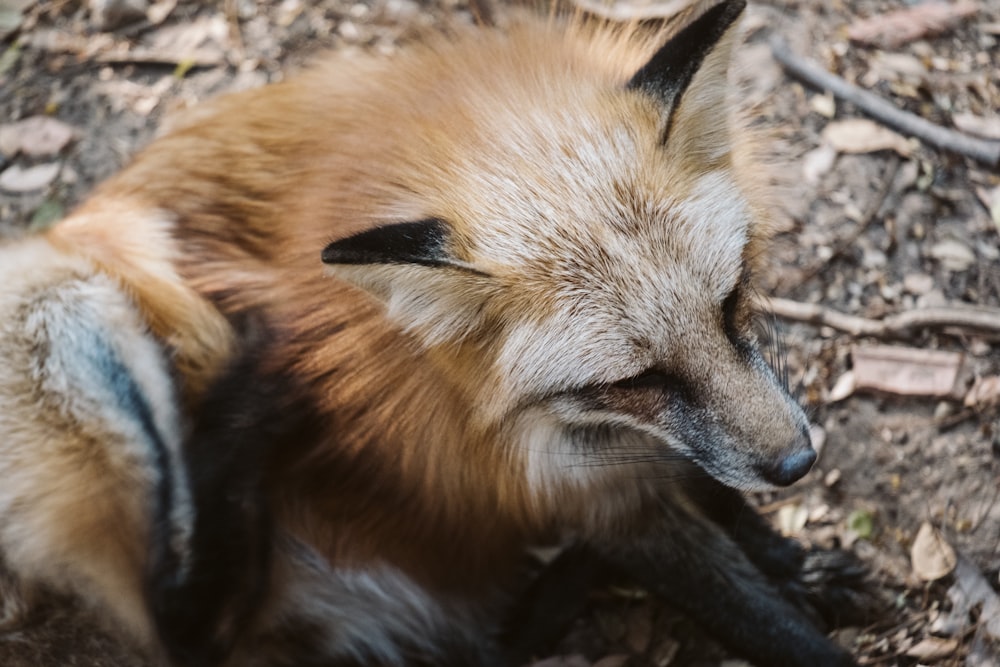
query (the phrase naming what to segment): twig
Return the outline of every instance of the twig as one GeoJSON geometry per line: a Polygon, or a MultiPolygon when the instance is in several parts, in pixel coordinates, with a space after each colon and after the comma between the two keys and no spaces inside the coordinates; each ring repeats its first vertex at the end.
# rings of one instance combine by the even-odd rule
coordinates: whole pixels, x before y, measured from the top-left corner
{"type": "Polygon", "coordinates": [[[97,55],[95,59],[98,62],[113,65],[156,65],[174,67],[184,64],[191,68],[211,68],[223,64],[223,57],[208,51],[193,54],[189,57],[185,58],[171,54],[146,51],[132,51],[125,53],[105,53],[97,55]]]}
{"type": "Polygon", "coordinates": [[[1000,310],[975,306],[926,308],[906,311],[877,320],[842,313],[820,305],[799,302],[781,298],[761,299],[762,307],[783,319],[830,327],[855,336],[870,336],[880,338],[904,338],[914,330],[925,329],[942,329],[952,327],[986,333],[1000,334],[1000,310]]]}
{"type": "Polygon", "coordinates": [[[900,165],[900,158],[894,154],[890,159],[888,168],[878,191],[870,201],[860,220],[851,234],[837,243],[828,258],[819,260],[803,270],[797,280],[800,285],[817,276],[830,262],[839,257],[855,246],[857,242],[877,216],[891,189],[900,165]]]}
{"type": "Polygon", "coordinates": [[[757,508],[757,512],[760,514],[765,515],[773,513],[779,510],[783,507],[800,503],[804,498],[804,494],[800,493],[785,498],[779,499],[768,504],[762,505],[757,508]]]}
{"type": "Polygon", "coordinates": [[[853,104],[860,110],[874,119],[902,133],[913,136],[934,147],[966,156],[995,169],[1000,167],[1000,141],[981,140],[938,125],[901,109],[877,95],[853,85],[813,61],[797,57],[783,40],[776,38],[771,41],[772,55],[791,75],[816,88],[830,91],[837,97],[853,104]]]}
{"type": "Polygon", "coordinates": [[[240,25],[239,12],[238,4],[236,0],[225,0],[223,8],[228,27],[228,36],[232,44],[228,58],[229,64],[237,68],[246,58],[245,46],[240,25]]]}

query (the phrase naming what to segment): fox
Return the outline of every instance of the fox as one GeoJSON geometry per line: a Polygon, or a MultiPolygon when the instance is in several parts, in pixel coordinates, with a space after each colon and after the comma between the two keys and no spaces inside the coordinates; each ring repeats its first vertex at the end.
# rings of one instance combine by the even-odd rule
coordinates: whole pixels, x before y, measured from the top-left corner
{"type": "Polygon", "coordinates": [[[631,580],[691,617],[730,650],[758,665],[848,666],[856,661],[824,631],[868,612],[867,573],[848,552],[805,547],[775,532],[743,494],[790,485],[805,476],[816,460],[806,415],[764,357],[755,327],[754,280],[774,227],[752,133],[734,110],[727,80],[745,1],[723,0],[664,28],[620,25],[581,16],[516,14],[502,26],[458,26],[404,45],[395,57],[334,53],[278,83],[209,100],[190,109],[67,217],[45,232],[0,244],[0,555],[7,628],[48,589],[73,594],[110,619],[115,632],[162,665],[381,665],[522,665],[584,604],[588,587],[609,573],[631,580]],[[560,549],[547,565],[527,564],[529,551],[543,545],[560,549]]]}

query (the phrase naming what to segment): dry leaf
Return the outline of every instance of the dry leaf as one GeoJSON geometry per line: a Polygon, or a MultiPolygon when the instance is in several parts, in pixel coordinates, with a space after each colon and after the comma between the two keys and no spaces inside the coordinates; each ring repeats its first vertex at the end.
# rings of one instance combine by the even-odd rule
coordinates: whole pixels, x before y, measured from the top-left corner
{"type": "Polygon", "coordinates": [[[947,575],[955,569],[957,558],[954,550],[945,540],[938,530],[927,522],[922,522],[911,548],[911,561],[914,574],[923,581],[934,581],[947,575]]]}
{"type": "Polygon", "coordinates": [[[153,25],[157,25],[163,22],[176,7],[178,0],[157,0],[146,9],[146,19],[153,25]]]}
{"type": "Polygon", "coordinates": [[[939,261],[944,268],[950,271],[959,272],[968,270],[976,261],[975,254],[969,246],[956,239],[945,239],[932,246],[929,253],[931,257],[939,261]]]}
{"type": "Polygon", "coordinates": [[[33,116],[17,122],[0,125],[0,153],[10,156],[20,153],[34,157],[55,155],[76,138],[77,132],[74,128],[54,118],[46,116],[33,116]]]}
{"type": "Polygon", "coordinates": [[[102,30],[113,30],[124,25],[146,18],[147,0],[89,0],[92,21],[102,30]]]}
{"type": "Polygon", "coordinates": [[[868,390],[899,395],[944,397],[952,394],[963,360],[963,354],[943,351],[889,346],[875,346],[867,347],[853,346],[852,352],[854,380],[856,390],[868,390]]]}
{"type": "Polygon", "coordinates": [[[16,193],[22,193],[40,190],[46,187],[54,181],[58,174],[61,167],[60,162],[42,164],[26,168],[16,165],[11,166],[0,174],[0,190],[16,193]]]}
{"type": "Polygon", "coordinates": [[[1000,185],[989,190],[979,187],[975,188],[977,196],[987,209],[993,222],[997,228],[998,233],[1000,233],[1000,185]]]}
{"type": "Polygon", "coordinates": [[[913,147],[907,139],[896,133],[868,119],[855,118],[829,123],[822,133],[823,140],[841,153],[866,153],[884,150],[893,150],[905,157],[909,157],[913,147]]]}
{"type": "Polygon", "coordinates": [[[994,376],[979,377],[965,396],[964,403],[965,407],[983,407],[1000,405],[1000,375],[992,375],[994,376]]]}
{"type": "Polygon", "coordinates": [[[777,519],[781,534],[787,537],[793,537],[799,535],[802,531],[807,523],[809,516],[809,512],[805,507],[800,504],[784,505],[778,510],[777,519]]]}
{"type": "Polygon", "coordinates": [[[819,183],[821,177],[830,171],[834,164],[838,153],[834,147],[826,143],[807,153],[803,159],[803,176],[806,182],[811,185],[815,185],[819,183]]]}
{"type": "Polygon", "coordinates": [[[958,649],[958,642],[953,639],[944,639],[930,636],[925,638],[913,646],[906,650],[905,655],[916,659],[922,662],[931,662],[936,661],[953,654],[958,649]]]}
{"type": "Polygon", "coordinates": [[[952,120],[956,128],[964,132],[988,139],[1000,140],[1000,117],[994,116],[984,117],[966,113],[958,113],[953,115],[952,120]]]}
{"type": "Polygon", "coordinates": [[[961,23],[962,19],[977,13],[979,9],[978,3],[966,0],[950,4],[935,2],[926,2],[909,8],[877,15],[868,19],[857,21],[848,28],[848,36],[852,41],[891,49],[899,47],[921,38],[942,33],[961,23]]]}
{"type": "Polygon", "coordinates": [[[932,276],[922,273],[910,273],[903,276],[903,287],[906,292],[916,295],[924,295],[931,291],[934,286],[934,281],[932,276]]]}
{"type": "Polygon", "coordinates": [[[833,118],[836,114],[836,102],[834,96],[830,93],[812,96],[809,103],[810,109],[822,116],[828,119],[833,118]]]}
{"type": "Polygon", "coordinates": [[[992,636],[995,641],[1000,641],[1000,598],[977,568],[963,556],[958,556],[955,571],[955,581],[947,593],[952,607],[950,611],[940,616],[931,625],[931,632],[949,636],[955,636],[968,630],[970,612],[979,605],[980,629],[992,636]]]}
{"type": "Polygon", "coordinates": [[[828,396],[828,402],[837,402],[845,399],[854,393],[856,386],[856,379],[853,371],[845,371],[838,379],[828,396]]]}

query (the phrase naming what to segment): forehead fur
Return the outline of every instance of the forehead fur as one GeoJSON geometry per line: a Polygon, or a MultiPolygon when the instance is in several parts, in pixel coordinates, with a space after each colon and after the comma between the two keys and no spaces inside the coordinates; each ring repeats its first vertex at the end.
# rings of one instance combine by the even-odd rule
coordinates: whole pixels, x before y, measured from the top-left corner
{"type": "Polygon", "coordinates": [[[510,332],[497,364],[522,391],[552,383],[573,384],[614,379],[667,356],[671,332],[680,333],[695,306],[714,313],[741,274],[743,253],[751,235],[751,211],[733,172],[727,144],[710,155],[690,155],[689,133],[716,131],[728,114],[719,108],[706,115],[704,105],[725,83],[723,63],[719,80],[693,82],[693,102],[679,111],[679,139],[661,142],[663,108],[643,95],[625,89],[624,84],[658,41],[624,33],[581,30],[578,34],[537,34],[534,27],[496,38],[482,63],[473,58],[445,79],[439,111],[444,121],[435,147],[437,180],[414,188],[437,197],[432,213],[448,220],[455,229],[455,252],[460,259],[491,275],[504,288],[485,307],[510,332]],[[619,358],[609,358],[608,350],[618,350],[619,358]]]}
{"type": "MultiPolygon", "coordinates": [[[[378,213],[386,223],[432,216],[447,220],[452,230],[451,251],[459,260],[493,277],[489,297],[480,312],[507,336],[496,365],[509,375],[500,381],[516,393],[542,389],[546,383],[566,384],[613,380],[667,354],[671,332],[679,334],[693,307],[714,312],[738,279],[747,244],[755,236],[754,215],[735,172],[725,126],[729,114],[718,101],[725,98],[727,53],[711,54],[685,94],[666,143],[662,135],[664,109],[655,101],[625,84],[663,41],[665,36],[629,28],[556,23],[547,26],[531,23],[428,42],[390,63],[361,62],[342,94],[351,95],[354,117],[342,119],[348,127],[366,107],[384,119],[379,137],[364,136],[373,154],[392,155],[370,178],[391,191],[378,213]],[[714,133],[726,137],[706,151],[696,138],[714,133]],[[365,76],[365,67],[379,70],[376,76],[365,76]]],[[[347,136],[344,154],[357,149],[347,136]]]]}

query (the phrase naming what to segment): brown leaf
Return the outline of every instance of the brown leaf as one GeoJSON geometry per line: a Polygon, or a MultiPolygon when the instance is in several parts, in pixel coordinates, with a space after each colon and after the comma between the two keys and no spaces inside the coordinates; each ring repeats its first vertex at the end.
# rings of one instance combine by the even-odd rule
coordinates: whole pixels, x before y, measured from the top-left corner
{"type": "Polygon", "coordinates": [[[868,119],[855,118],[829,123],[824,129],[821,136],[824,141],[839,152],[853,154],[874,152],[882,150],[893,150],[906,158],[912,151],[912,145],[906,138],[868,119]]]}
{"type": "Polygon", "coordinates": [[[89,0],[92,21],[100,29],[109,31],[145,18],[148,4],[147,0],[89,0]]]}
{"type": "Polygon", "coordinates": [[[146,19],[153,25],[158,25],[164,21],[176,7],[178,0],[156,0],[146,9],[146,19]]]}
{"type": "Polygon", "coordinates": [[[972,610],[979,606],[980,629],[1000,642],[1000,598],[976,566],[963,556],[959,556],[955,570],[955,581],[947,593],[952,609],[938,618],[931,626],[931,631],[937,634],[954,636],[968,631],[969,615],[972,610]]]}
{"type": "Polygon", "coordinates": [[[958,649],[958,642],[954,639],[943,639],[930,636],[918,642],[918,643],[906,650],[905,655],[916,659],[922,662],[931,662],[939,660],[953,654],[958,649]]]}
{"type": "Polygon", "coordinates": [[[0,153],[10,156],[20,153],[34,157],[55,155],[77,137],[77,131],[72,127],[54,118],[46,116],[34,116],[15,122],[0,125],[0,153]]]}
{"type": "Polygon", "coordinates": [[[952,238],[947,238],[934,244],[930,249],[929,253],[931,257],[939,261],[946,270],[960,272],[968,270],[976,261],[975,253],[965,242],[952,238]]]}
{"type": "Polygon", "coordinates": [[[956,128],[964,132],[988,139],[1000,140],[1000,117],[996,116],[977,116],[973,114],[965,113],[957,113],[952,116],[952,120],[956,128]]]}
{"type": "Polygon", "coordinates": [[[848,36],[851,40],[859,43],[887,48],[897,48],[915,40],[945,32],[961,23],[962,19],[977,13],[979,9],[979,4],[970,0],[963,0],[953,4],[938,2],[927,2],[908,8],[877,15],[865,20],[856,21],[848,29],[848,36]]]}
{"type": "Polygon", "coordinates": [[[924,581],[934,581],[947,575],[955,569],[957,558],[954,550],[945,540],[938,530],[926,521],[921,525],[911,548],[911,561],[914,573],[918,578],[924,581]]]}
{"type": "Polygon", "coordinates": [[[54,181],[60,171],[61,163],[47,163],[25,168],[18,165],[13,165],[0,174],[0,190],[16,193],[22,193],[40,190],[46,187],[54,181]]]}
{"type": "Polygon", "coordinates": [[[1000,375],[992,375],[994,376],[979,377],[965,396],[964,403],[965,407],[983,407],[1000,405],[1000,375]]]}
{"type": "Polygon", "coordinates": [[[891,346],[872,346],[868,347],[854,346],[852,350],[854,385],[857,390],[867,390],[901,395],[945,397],[952,394],[963,359],[963,354],[943,351],[891,346]]]}

